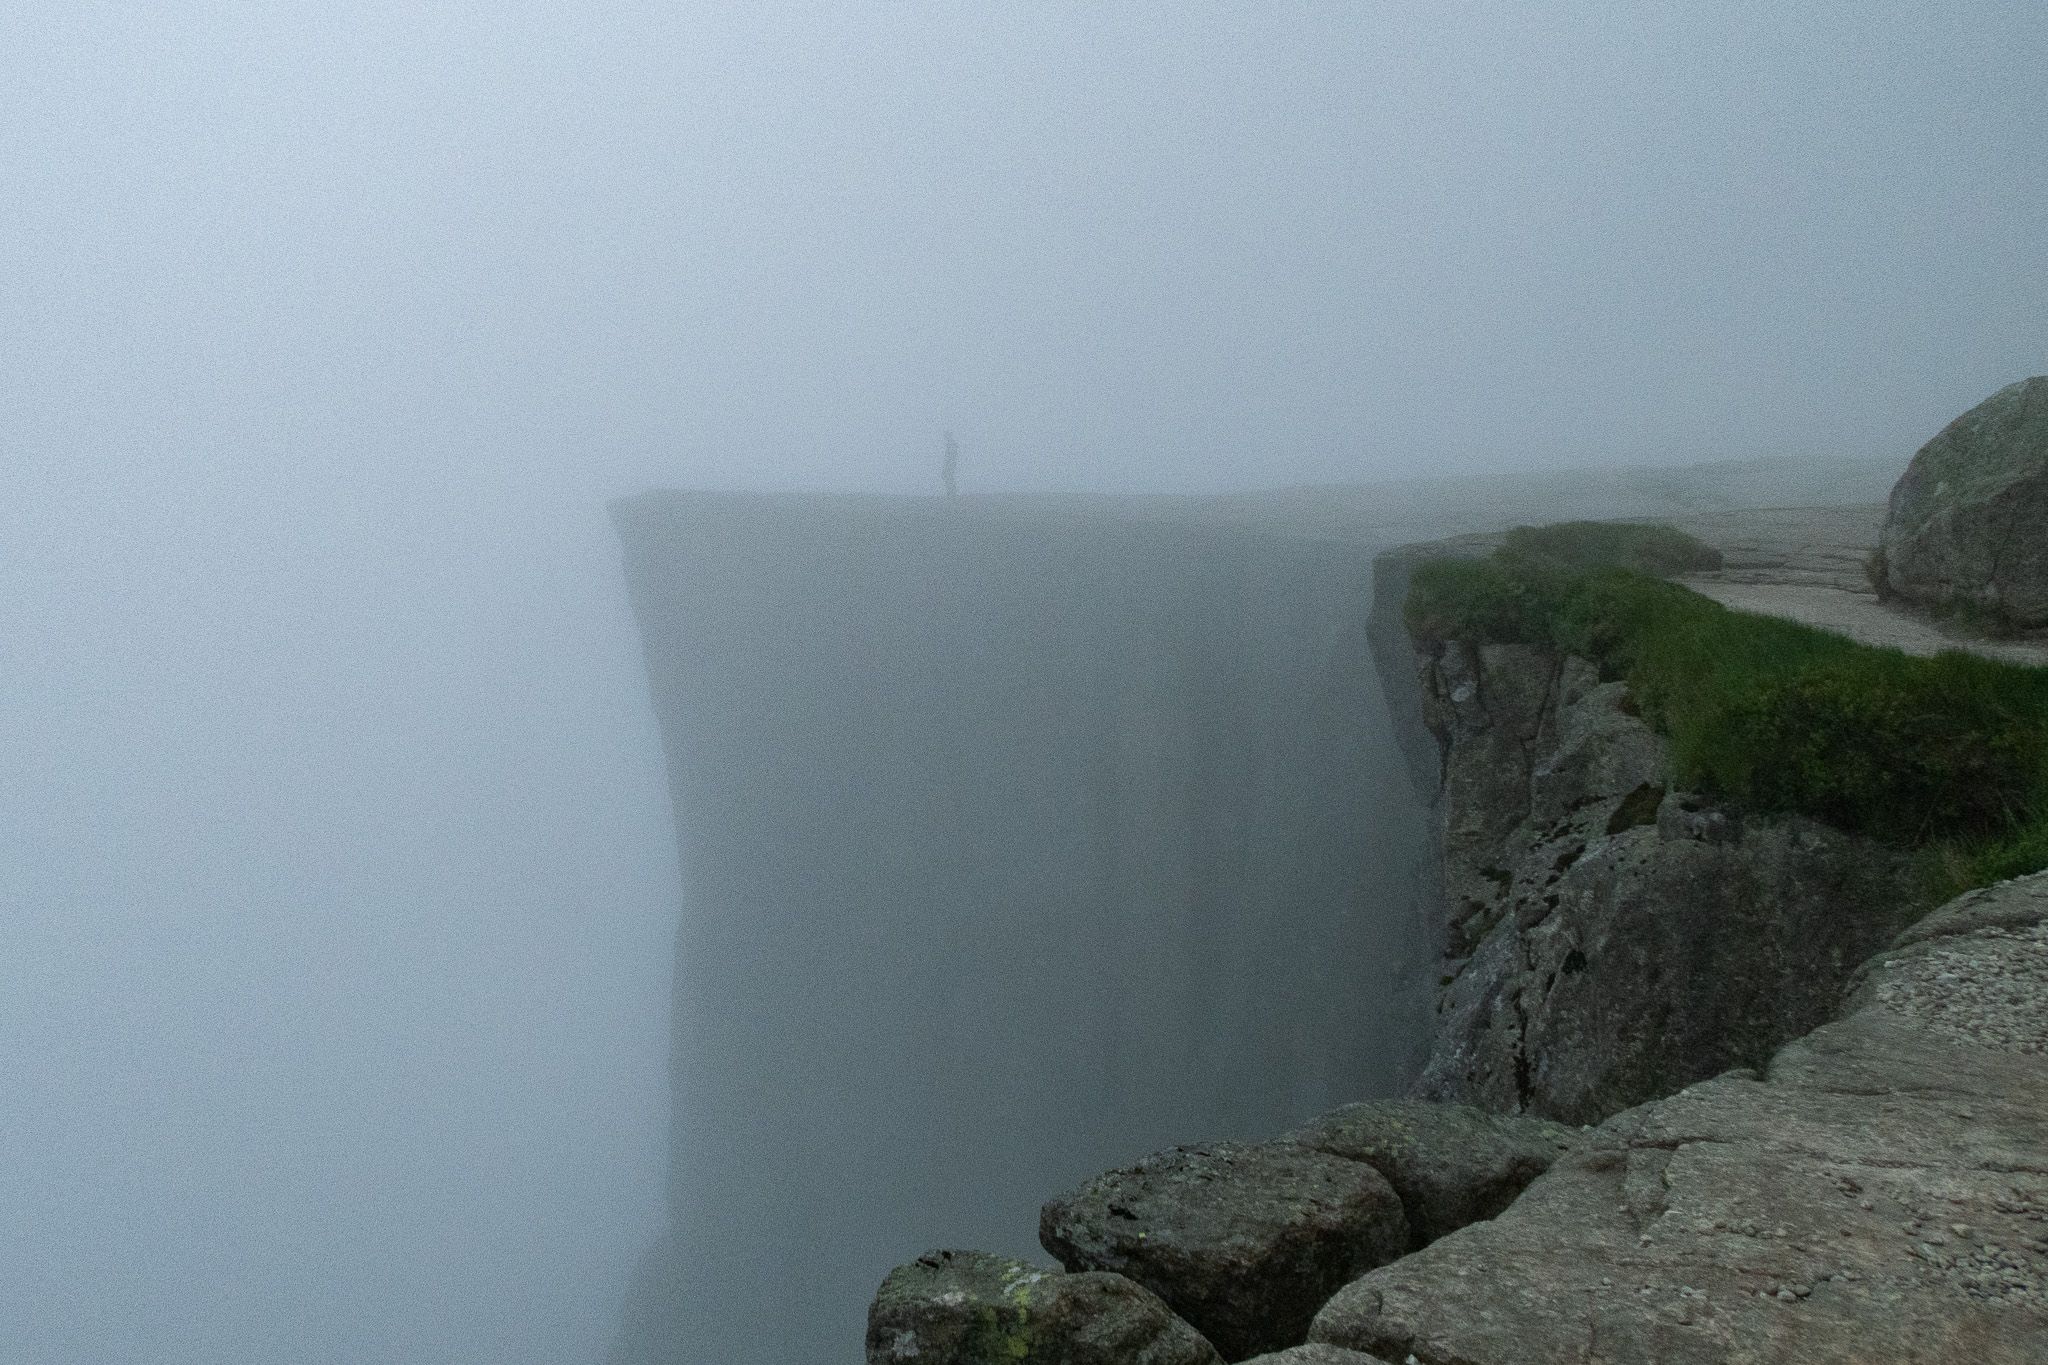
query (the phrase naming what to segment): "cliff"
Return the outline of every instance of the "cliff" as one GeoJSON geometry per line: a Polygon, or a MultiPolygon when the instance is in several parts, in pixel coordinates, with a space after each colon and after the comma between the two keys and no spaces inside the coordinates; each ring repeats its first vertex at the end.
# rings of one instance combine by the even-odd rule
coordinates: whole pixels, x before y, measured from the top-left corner
{"type": "MultiPolygon", "coordinates": [[[[2048,873],[1985,888],[1920,919],[1901,853],[1809,820],[1752,818],[1671,788],[1669,747],[1637,716],[1626,687],[1555,651],[1452,640],[1415,644],[1414,714],[1437,747],[1436,832],[1443,886],[1445,959],[1435,1043],[1417,1093],[1598,1124],[1503,1214],[1356,1279],[1330,1299],[1309,1331],[1315,1342],[1422,1362],[2039,1361],[2048,1355],[2048,1073],[2048,873]]],[[[1402,577],[1382,567],[1381,592],[1401,590],[1402,577]]],[[[1474,554],[1491,543],[1469,540],[1439,548],[1474,554]]],[[[1384,634],[1375,643],[1383,662],[1397,651],[1384,634]]]]}
{"type": "MultiPolygon", "coordinates": [[[[1918,914],[1901,854],[1808,819],[1747,817],[1674,787],[1669,745],[1642,720],[1625,685],[1603,680],[1590,662],[1535,645],[1412,639],[1401,610],[1417,563],[1490,554],[1502,537],[1478,535],[1400,548],[1377,557],[1368,631],[1394,728],[1418,794],[1431,810],[1434,929],[1442,955],[1432,1052],[1415,1094],[1585,1123],[1734,1066],[1752,1066],[1829,1016],[1852,969],[1918,914]]],[[[1832,582],[1859,557],[1834,545],[1871,533],[1876,509],[1724,514],[1679,523],[1730,552],[1713,582],[1832,582]]]]}
{"type": "Polygon", "coordinates": [[[629,1299],[616,1365],[828,1359],[850,1352],[864,1303],[888,1266],[937,1239],[1025,1251],[1044,1191],[1185,1132],[1257,1135],[1361,1094],[1392,1094],[1411,1080],[1426,1042],[1428,947],[1409,885],[1425,841],[1387,732],[1356,723],[1382,706],[1357,607],[1369,593],[1369,550],[1248,527],[1112,517],[1065,505],[673,494],[633,498],[615,509],[668,761],[684,881],[673,1039],[672,1232],[650,1253],[629,1299]]]}
{"type": "Polygon", "coordinates": [[[1539,1365],[1543,1362],[2040,1362],[2048,1322],[2048,873],[2002,882],[1921,916],[1901,853],[1804,818],[1750,816],[1675,789],[1670,751],[1624,686],[1556,649],[1445,638],[1416,644],[1398,624],[1410,568],[1426,553],[1481,554],[1496,542],[1483,536],[1381,558],[1372,639],[1411,774],[1430,801],[1441,892],[1439,1002],[1433,1047],[1413,1100],[1358,1103],[1265,1141],[1173,1148],[1099,1177],[1045,1205],[1040,1238],[1067,1274],[1013,1268],[989,1294],[982,1262],[933,1257],[891,1275],[869,1323],[872,1365],[989,1360],[971,1340],[930,1352],[961,1312],[983,1315],[1039,1359],[1084,1359],[1091,1329],[1064,1318],[1031,1328],[1033,1307],[1105,1278],[1123,1282],[1127,1306],[1108,1316],[1132,1344],[1122,1359],[1191,1359],[1186,1324],[1231,1361],[1279,1350],[1291,1365],[1539,1365]]]}
{"type": "Polygon", "coordinates": [[[1914,916],[1903,856],[1805,818],[1750,818],[1673,788],[1668,745],[1636,714],[1625,684],[1603,681],[1588,661],[1525,645],[1446,641],[1424,647],[1419,661],[1424,721],[1442,756],[1435,834],[1441,854],[1444,960],[1434,1045],[1417,1094],[1586,1123],[1732,1067],[1760,1065],[1774,1049],[1830,1016],[1850,972],[1914,916]]]}

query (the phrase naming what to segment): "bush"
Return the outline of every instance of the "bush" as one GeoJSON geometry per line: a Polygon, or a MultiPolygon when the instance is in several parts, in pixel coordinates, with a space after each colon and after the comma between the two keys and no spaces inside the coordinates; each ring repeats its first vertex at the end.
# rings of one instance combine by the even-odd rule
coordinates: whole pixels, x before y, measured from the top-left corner
{"type": "Polygon", "coordinates": [[[1515,571],[1496,559],[1461,560],[1447,559],[1424,562],[1415,568],[1404,605],[1404,623],[1413,638],[1428,640],[1467,638],[1493,642],[1548,643],[1563,585],[1544,576],[1515,571]]]}
{"type": "Polygon", "coordinates": [[[1691,756],[1706,785],[1729,793],[1760,810],[1805,813],[1835,825],[1906,843],[1944,834],[1994,834],[2010,825],[2025,806],[2035,777],[2038,727],[1951,687],[1940,666],[1911,670],[1859,658],[1852,665],[1805,669],[1725,702],[1710,735],[1714,743],[1691,756]]]}
{"type": "Polygon", "coordinates": [[[1563,573],[1577,573],[1604,568],[1617,568],[1657,577],[1670,577],[1685,573],[1718,570],[1724,561],[1719,550],[1669,525],[1616,522],[1576,521],[1538,527],[1522,526],[1509,531],[1499,552],[1503,560],[1563,573]]]}
{"type": "Polygon", "coordinates": [[[1720,552],[1689,535],[1666,525],[1580,521],[1540,527],[1514,527],[1490,558],[1431,560],[1416,567],[1403,610],[1409,633],[1419,639],[1477,638],[1497,642],[1550,643],[1556,615],[1579,580],[1588,574],[1616,570],[1657,577],[1721,567],[1720,552]]]}

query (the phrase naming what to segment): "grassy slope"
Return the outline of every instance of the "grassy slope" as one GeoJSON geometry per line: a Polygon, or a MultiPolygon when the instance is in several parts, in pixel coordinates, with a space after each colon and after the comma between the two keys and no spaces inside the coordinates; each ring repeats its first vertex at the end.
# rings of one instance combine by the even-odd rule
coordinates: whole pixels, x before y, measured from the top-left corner
{"type": "Polygon", "coordinates": [[[1409,630],[1419,640],[1471,639],[1544,645],[1593,659],[1607,676],[1627,680],[1647,720],[1670,739],[1679,782],[1758,812],[1801,814],[1923,851],[1931,894],[1938,896],[2048,866],[2048,669],[2030,669],[1954,652],[1923,660],[1792,623],[1735,612],[1656,576],[1715,565],[1715,552],[1671,528],[1572,523],[1520,530],[1489,560],[1441,560],[1418,567],[1405,608],[1409,630]]]}

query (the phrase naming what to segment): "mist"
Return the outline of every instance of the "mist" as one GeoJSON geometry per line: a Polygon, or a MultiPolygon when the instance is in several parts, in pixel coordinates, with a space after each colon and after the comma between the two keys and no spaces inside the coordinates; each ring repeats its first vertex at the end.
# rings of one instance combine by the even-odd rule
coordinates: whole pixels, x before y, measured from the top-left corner
{"type": "Polygon", "coordinates": [[[957,433],[967,492],[1184,493],[1790,456],[1903,461],[1946,420],[2009,380],[2048,369],[2048,122],[2036,71],[2048,15],[2029,0],[1781,6],[1040,4],[26,4],[0,26],[0,938],[0,1361],[596,1362],[614,1337],[631,1268],[666,1219],[670,997],[681,884],[666,773],[607,502],[653,487],[937,493],[942,431],[957,433]]]}

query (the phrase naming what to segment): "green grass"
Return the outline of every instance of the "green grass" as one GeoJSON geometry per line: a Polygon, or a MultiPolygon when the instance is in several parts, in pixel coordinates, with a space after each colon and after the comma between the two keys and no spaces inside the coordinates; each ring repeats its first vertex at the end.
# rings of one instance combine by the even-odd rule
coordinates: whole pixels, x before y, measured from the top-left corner
{"type": "Polygon", "coordinates": [[[1509,531],[1497,556],[1502,562],[1556,572],[1578,573],[1600,568],[1620,568],[1662,577],[1723,567],[1720,551],[1669,525],[1616,522],[1576,521],[1538,527],[1522,526],[1509,531]]]}
{"type": "Polygon", "coordinates": [[[1406,606],[1408,629],[1419,640],[1465,639],[1538,645],[1588,657],[1609,677],[1626,680],[1646,720],[1669,738],[1678,782],[1754,812],[1802,814],[1922,852],[1932,894],[1941,895],[2048,866],[2048,672],[1954,653],[1922,660],[1784,621],[1734,612],[1652,574],[1704,562],[1675,530],[1653,540],[1639,527],[1611,537],[1571,526],[1514,533],[1489,560],[1440,560],[1417,566],[1406,606]]]}

